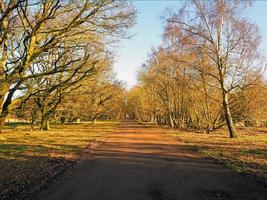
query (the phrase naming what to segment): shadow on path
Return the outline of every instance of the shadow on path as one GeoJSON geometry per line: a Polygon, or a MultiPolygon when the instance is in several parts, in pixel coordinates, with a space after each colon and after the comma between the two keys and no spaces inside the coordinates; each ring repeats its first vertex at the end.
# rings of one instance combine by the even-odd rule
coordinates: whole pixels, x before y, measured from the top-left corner
{"type": "Polygon", "coordinates": [[[91,158],[82,162],[74,171],[72,176],[64,178],[60,183],[52,186],[46,191],[42,192],[37,199],[54,200],[188,200],[267,200],[267,192],[266,188],[230,171],[208,159],[203,158],[196,152],[189,148],[184,146],[173,139],[161,134],[160,130],[150,125],[141,125],[132,121],[121,122],[121,124],[92,154],[91,158]]]}

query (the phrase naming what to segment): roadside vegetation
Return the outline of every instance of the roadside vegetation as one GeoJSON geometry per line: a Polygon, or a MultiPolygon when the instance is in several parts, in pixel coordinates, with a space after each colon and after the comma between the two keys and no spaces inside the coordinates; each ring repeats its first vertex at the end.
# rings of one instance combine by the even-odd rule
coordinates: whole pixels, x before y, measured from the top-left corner
{"type": "Polygon", "coordinates": [[[166,10],[162,18],[164,30],[161,44],[152,49],[146,62],[139,68],[137,85],[128,90],[123,82],[117,79],[113,67],[116,57],[115,53],[120,41],[130,37],[129,30],[135,25],[136,11],[131,1],[98,0],[71,1],[59,0],[1,0],[0,5],[0,196],[6,199],[14,198],[23,199],[29,193],[37,190],[75,164],[81,157],[83,151],[90,149],[90,145],[99,141],[116,126],[115,121],[127,118],[171,128],[167,132],[186,145],[194,147],[204,155],[222,162],[235,171],[266,177],[267,168],[267,104],[266,59],[261,48],[262,43],[261,32],[258,26],[243,15],[246,9],[254,4],[250,1],[202,0],[186,0],[180,10],[166,10]]]}
{"type": "Polygon", "coordinates": [[[266,58],[260,46],[262,41],[259,26],[243,15],[247,8],[253,5],[253,1],[225,1],[194,0],[185,2],[180,10],[167,9],[162,17],[164,30],[162,37],[162,43],[158,46],[153,48],[147,60],[141,67],[138,74],[138,84],[127,93],[128,109],[132,116],[141,122],[148,121],[163,127],[170,127],[168,134],[172,135],[180,141],[207,156],[215,159],[237,172],[255,175],[259,177],[267,178],[267,103],[267,95],[266,68],[266,58]]]}
{"type": "Polygon", "coordinates": [[[81,157],[84,150],[89,150],[91,145],[101,140],[108,132],[113,130],[116,123],[110,121],[117,120],[123,115],[119,108],[123,99],[125,91],[125,84],[116,79],[113,69],[115,47],[120,40],[129,38],[128,31],[135,23],[135,9],[131,2],[125,1],[102,0],[98,1],[92,0],[79,1],[49,0],[2,0],[0,4],[0,199],[28,199],[27,194],[37,191],[52,180],[56,179],[75,164],[81,157]],[[103,120],[111,122],[98,123],[97,120],[103,120]]]}
{"type": "Polygon", "coordinates": [[[267,128],[252,128],[248,130],[241,129],[237,129],[240,133],[239,137],[233,140],[229,140],[227,136],[227,130],[220,130],[216,131],[211,134],[198,133],[194,132],[178,130],[164,130],[167,134],[173,137],[178,141],[189,147],[189,149],[200,152],[203,156],[214,159],[219,162],[223,164],[235,172],[253,176],[266,183],[267,183],[267,128]]]}
{"type": "Polygon", "coordinates": [[[105,136],[115,128],[117,123],[113,122],[108,122],[104,123],[97,123],[94,125],[88,124],[81,124],[61,125],[54,127],[52,131],[43,132],[39,130],[29,131],[29,125],[7,126],[4,133],[0,136],[0,193],[1,199],[27,199],[35,192],[46,186],[46,185],[59,179],[63,174],[72,171],[68,169],[73,167],[82,157],[87,155],[93,149],[95,145],[103,140],[105,136]]]}
{"type": "Polygon", "coordinates": [[[267,84],[264,75],[267,65],[261,47],[261,38],[259,27],[243,15],[244,11],[251,5],[249,1],[209,1],[194,0],[185,2],[183,7],[178,11],[167,10],[164,14],[163,19],[164,32],[162,36],[162,44],[152,50],[147,60],[139,70],[139,83],[129,91],[128,96],[129,108],[134,116],[140,121],[151,121],[160,125],[167,125],[173,128],[182,128],[209,133],[227,126],[229,138],[239,137],[235,127],[237,123],[247,126],[266,126],[267,116],[267,84]]]}
{"type": "Polygon", "coordinates": [[[36,125],[42,130],[50,130],[50,123],[56,115],[56,111],[65,109],[59,106],[67,102],[76,105],[79,101],[75,102],[74,96],[92,104],[92,110],[86,112],[92,114],[91,119],[100,114],[100,108],[106,101],[111,99],[114,93],[112,89],[118,88],[123,89],[123,84],[116,80],[112,68],[112,64],[114,60],[114,45],[122,39],[128,38],[128,30],[135,24],[135,10],[131,2],[123,1],[101,0],[102,1],[87,0],[83,1],[43,0],[32,1],[28,0],[5,0],[0,2],[0,125],[0,133],[6,121],[12,114],[30,121],[33,129],[36,125]],[[107,94],[101,94],[100,101],[98,93],[101,87],[109,88],[100,92],[107,94]]]}

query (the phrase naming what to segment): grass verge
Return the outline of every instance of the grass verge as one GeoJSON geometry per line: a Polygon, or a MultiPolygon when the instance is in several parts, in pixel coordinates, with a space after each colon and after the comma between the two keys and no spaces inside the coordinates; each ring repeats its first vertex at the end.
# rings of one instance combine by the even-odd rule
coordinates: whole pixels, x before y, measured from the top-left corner
{"type": "Polygon", "coordinates": [[[34,193],[43,187],[49,182],[66,172],[70,168],[72,167],[80,160],[84,150],[88,148],[90,144],[94,144],[102,140],[107,133],[112,131],[116,127],[116,123],[98,123],[94,125],[86,124],[60,125],[55,127],[50,131],[29,131],[27,126],[24,125],[8,126],[0,136],[0,199],[29,199],[30,194],[34,193]]]}
{"type": "Polygon", "coordinates": [[[174,137],[179,141],[188,146],[195,149],[199,152],[206,157],[212,158],[219,162],[223,164],[235,172],[259,178],[258,180],[264,181],[264,183],[267,183],[267,129],[253,129],[248,132],[244,130],[239,130],[239,134],[238,138],[233,139],[229,139],[226,130],[217,131],[211,134],[188,132],[177,130],[167,130],[166,133],[174,137]]]}

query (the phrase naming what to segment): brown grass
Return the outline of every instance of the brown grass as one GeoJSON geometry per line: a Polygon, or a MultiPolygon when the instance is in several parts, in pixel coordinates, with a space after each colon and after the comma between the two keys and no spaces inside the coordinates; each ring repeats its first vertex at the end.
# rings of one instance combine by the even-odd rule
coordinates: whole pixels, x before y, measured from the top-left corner
{"type": "Polygon", "coordinates": [[[218,131],[211,134],[197,133],[191,132],[187,132],[175,130],[167,130],[167,134],[171,135],[181,142],[187,145],[195,148],[205,156],[216,159],[218,161],[223,163],[235,172],[248,174],[262,178],[265,182],[267,179],[267,128],[255,129],[245,130],[240,129],[238,138],[233,139],[229,139],[228,136],[227,131],[225,130],[218,131]]]}
{"type": "Polygon", "coordinates": [[[74,125],[63,125],[55,127],[50,131],[29,131],[28,126],[14,125],[7,127],[0,136],[0,195],[1,199],[25,199],[29,193],[32,193],[38,190],[50,181],[57,178],[59,176],[74,165],[81,157],[83,151],[91,144],[100,141],[109,132],[113,130],[117,123],[100,123],[94,126],[88,124],[74,125]]]}

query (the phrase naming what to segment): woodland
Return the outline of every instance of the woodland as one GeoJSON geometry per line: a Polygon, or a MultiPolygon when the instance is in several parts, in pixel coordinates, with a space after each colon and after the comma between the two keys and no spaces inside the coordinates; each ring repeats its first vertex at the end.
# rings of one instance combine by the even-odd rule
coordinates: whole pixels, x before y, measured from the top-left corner
{"type": "Polygon", "coordinates": [[[114,44],[120,40],[128,37],[127,30],[135,24],[135,8],[128,2],[102,0],[104,1],[37,1],[19,0],[17,1],[1,1],[1,14],[0,25],[1,29],[0,48],[1,55],[0,66],[1,71],[0,84],[0,130],[9,115],[24,119],[30,123],[32,129],[37,126],[42,130],[46,130],[50,128],[49,124],[80,121],[111,120],[119,120],[126,117],[136,119],[140,121],[150,121],[160,125],[167,125],[174,128],[186,128],[209,133],[224,126],[228,127],[229,137],[233,138],[237,135],[235,126],[239,124],[245,126],[266,125],[266,98],[267,94],[265,75],[266,63],[260,45],[262,40],[258,26],[242,16],[242,11],[251,5],[251,1],[218,1],[211,3],[207,1],[197,1],[187,2],[178,12],[170,11],[164,15],[163,20],[164,32],[162,36],[162,44],[152,50],[149,57],[138,72],[138,84],[127,91],[124,83],[117,79],[112,67],[114,56],[114,44]]]}
{"type": "MultiPolygon", "coordinates": [[[[152,48],[147,58],[137,72],[137,84],[130,88],[116,77],[116,72],[113,68],[120,42],[131,38],[130,30],[136,23],[137,10],[132,1],[96,0],[0,0],[0,199],[30,199],[28,194],[38,191],[46,183],[65,173],[66,169],[72,168],[86,154],[90,154],[95,144],[101,141],[116,130],[124,130],[122,137],[126,146],[121,152],[138,144],[125,143],[133,140],[133,132],[142,143],[139,149],[132,149],[133,152],[142,149],[157,150],[166,148],[165,139],[157,133],[165,133],[168,137],[176,139],[181,147],[177,147],[172,143],[167,147],[171,150],[184,153],[183,145],[190,152],[183,157],[197,151],[203,155],[218,160],[234,171],[253,175],[267,179],[267,145],[267,80],[266,71],[267,67],[265,51],[262,45],[263,40],[259,26],[244,15],[245,10],[254,5],[252,0],[192,0],[184,1],[182,7],[178,10],[167,9],[161,17],[164,30],[161,36],[161,44],[152,48]],[[119,129],[125,120],[129,125],[119,129]],[[150,131],[146,131],[150,126],[154,127],[150,131]],[[156,134],[152,137],[153,130],[156,134]]],[[[147,151],[134,155],[147,162],[147,151]]],[[[128,154],[122,154],[122,158],[128,158],[128,154]]],[[[164,162],[170,161],[169,156],[164,162]]]]}

